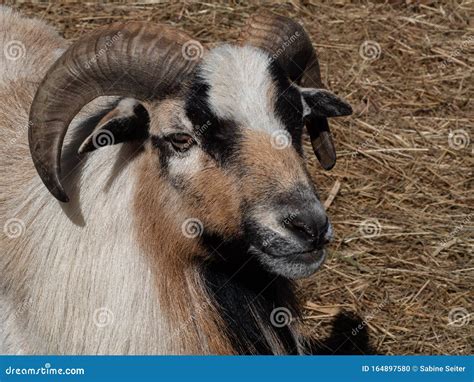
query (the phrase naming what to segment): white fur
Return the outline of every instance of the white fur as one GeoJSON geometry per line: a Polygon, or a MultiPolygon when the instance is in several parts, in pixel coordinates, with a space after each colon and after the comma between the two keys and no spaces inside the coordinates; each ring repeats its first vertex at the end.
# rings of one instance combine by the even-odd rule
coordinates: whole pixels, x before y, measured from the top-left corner
{"type": "Polygon", "coordinates": [[[14,80],[19,80],[29,78],[32,76],[38,77],[38,72],[44,69],[39,67],[45,60],[54,61],[64,52],[67,44],[57,33],[54,29],[50,27],[38,20],[24,18],[6,6],[0,6],[0,86],[14,80]],[[9,27],[20,23],[23,25],[19,28],[9,27]],[[49,46],[43,47],[46,40],[49,46]],[[46,49],[38,49],[39,46],[46,49]],[[46,54],[50,58],[45,58],[46,54]]]}
{"type": "MultiPolygon", "coordinates": [[[[130,153],[120,146],[107,147],[93,153],[81,170],[70,172],[67,165],[63,167],[66,186],[74,201],[64,206],[51,197],[36,173],[30,158],[27,140],[28,110],[37,85],[47,69],[55,61],[57,48],[67,44],[42,23],[22,19],[7,8],[0,8],[0,25],[6,29],[1,41],[14,39],[21,40],[28,49],[28,60],[19,66],[17,61],[0,59],[0,126],[2,131],[0,201],[0,223],[4,229],[1,233],[0,280],[0,353],[65,354],[159,354],[180,352],[169,338],[170,328],[161,311],[151,266],[136,244],[131,208],[136,161],[131,160],[130,153]],[[24,226],[20,236],[15,238],[6,236],[8,222],[11,218],[18,219],[24,226]],[[39,36],[44,40],[41,49],[34,45],[39,36]]],[[[99,110],[104,101],[98,100],[75,119],[66,140],[65,157],[76,126],[93,110],[99,110]]]]}
{"type": "MultiPolygon", "coordinates": [[[[0,353],[57,354],[169,354],[186,352],[176,322],[168,322],[161,306],[155,278],[161,276],[138,246],[132,210],[138,162],[130,145],[111,146],[94,151],[82,165],[76,166],[74,159],[80,139],[72,139],[78,134],[78,126],[94,111],[103,110],[105,99],[97,100],[84,109],[74,120],[66,137],[63,158],[63,182],[72,201],[65,205],[55,200],[43,185],[30,159],[27,138],[28,111],[39,82],[66,45],[65,41],[42,23],[23,19],[6,8],[0,8],[0,24],[5,30],[1,43],[17,39],[25,45],[28,59],[20,65],[16,61],[0,59],[0,160],[2,164],[0,178],[0,223],[5,228],[0,240],[2,252],[0,260],[0,353]],[[19,237],[8,237],[6,223],[13,218],[20,222],[23,228],[19,237]]],[[[219,116],[232,119],[249,128],[271,131],[282,126],[273,113],[271,80],[266,70],[268,56],[254,48],[221,47],[212,52],[203,73],[214,86],[211,95],[211,102],[219,116]],[[230,67],[215,70],[220,58],[232,58],[230,67]]],[[[200,160],[192,154],[184,162],[171,167],[180,168],[187,174],[195,172],[200,160]]],[[[207,347],[206,333],[199,332],[203,353],[207,347]]],[[[194,323],[191,316],[188,327],[194,323]]]]}
{"type": "Polygon", "coordinates": [[[253,219],[266,228],[274,232],[280,237],[290,237],[289,231],[284,227],[282,223],[281,216],[277,211],[272,211],[267,208],[262,208],[260,209],[255,209],[252,215],[253,219]]]}
{"type": "Polygon", "coordinates": [[[185,155],[181,156],[174,156],[170,158],[168,165],[169,174],[173,177],[181,176],[185,179],[189,179],[200,171],[202,167],[202,155],[200,151],[195,147],[191,147],[185,155]]]}
{"type": "Polygon", "coordinates": [[[270,57],[261,50],[250,46],[239,47],[241,46],[224,45],[212,49],[203,61],[201,75],[210,86],[209,100],[212,111],[220,118],[234,121],[242,127],[264,131],[271,133],[278,129],[285,129],[275,114],[274,107],[274,85],[268,69],[270,57]]]}
{"type": "MultiPolygon", "coordinates": [[[[16,314],[14,326],[21,327],[21,331],[29,343],[27,349],[33,353],[84,354],[168,353],[174,350],[161,348],[169,330],[163,319],[151,268],[146,257],[141,253],[134,238],[134,224],[131,211],[134,179],[133,163],[127,162],[119,147],[109,147],[97,151],[88,161],[80,177],[80,192],[77,197],[81,202],[62,207],[46,190],[37,177],[32,180],[29,187],[10,200],[7,217],[13,216],[24,221],[25,231],[21,237],[8,240],[8,250],[2,257],[2,287],[8,289],[8,296],[20,304],[30,300],[29,308],[16,314]],[[126,163],[117,175],[113,175],[115,163],[126,163]],[[109,315],[110,324],[103,326],[101,317],[109,315]],[[5,262],[10,263],[11,273],[4,274],[5,262]],[[18,274],[23,272],[22,280],[18,280],[18,274]]],[[[71,175],[70,181],[79,176],[71,175]]]]}

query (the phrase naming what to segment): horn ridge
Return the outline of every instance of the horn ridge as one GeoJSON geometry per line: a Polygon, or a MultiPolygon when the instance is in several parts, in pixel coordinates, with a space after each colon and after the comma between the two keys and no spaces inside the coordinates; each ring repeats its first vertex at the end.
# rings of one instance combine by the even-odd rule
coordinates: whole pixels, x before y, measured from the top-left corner
{"type": "Polygon", "coordinates": [[[79,39],[51,66],[37,90],[30,109],[29,136],[30,151],[37,171],[46,186],[57,199],[65,203],[69,200],[60,180],[60,165],[62,146],[68,127],[74,117],[87,103],[100,96],[125,96],[137,98],[142,101],[162,98],[177,90],[181,84],[194,70],[198,60],[187,60],[182,53],[182,46],[191,39],[188,35],[171,27],[147,22],[119,22],[98,29],[79,39]]]}
{"type": "MultiPolygon", "coordinates": [[[[319,63],[317,55],[312,45],[310,37],[299,23],[287,17],[275,14],[267,10],[263,10],[251,16],[248,20],[240,35],[239,40],[241,44],[249,44],[263,49],[269,53],[285,71],[290,80],[305,87],[320,88],[325,88],[321,78],[319,63]]],[[[305,122],[315,154],[324,168],[329,169],[335,165],[336,158],[334,146],[326,117],[317,118],[308,118],[305,122]]]]}

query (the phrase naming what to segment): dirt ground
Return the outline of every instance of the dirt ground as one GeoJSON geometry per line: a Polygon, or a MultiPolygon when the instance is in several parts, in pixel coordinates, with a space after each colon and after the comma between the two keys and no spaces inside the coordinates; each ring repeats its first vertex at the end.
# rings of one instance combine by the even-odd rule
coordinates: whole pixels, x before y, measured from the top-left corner
{"type": "Polygon", "coordinates": [[[474,29],[474,2],[470,1],[420,1],[396,0],[389,3],[303,0],[286,3],[228,2],[159,2],[91,4],[48,4],[10,3],[27,14],[46,20],[67,38],[73,40],[100,25],[121,20],[146,20],[172,24],[187,31],[204,44],[235,40],[247,16],[262,6],[284,15],[290,15],[302,22],[311,36],[319,55],[323,79],[329,88],[350,101],[355,111],[354,116],[330,121],[338,152],[338,163],[332,171],[324,172],[306,143],[307,158],[312,176],[326,203],[335,229],[335,238],[328,261],[320,272],[301,284],[301,295],[305,302],[305,324],[318,338],[326,335],[331,319],[341,310],[355,312],[363,317],[378,351],[387,354],[471,354],[473,342],[473,258],[474,236],[473,170],[474,110],[473,105],[474,29]]]}

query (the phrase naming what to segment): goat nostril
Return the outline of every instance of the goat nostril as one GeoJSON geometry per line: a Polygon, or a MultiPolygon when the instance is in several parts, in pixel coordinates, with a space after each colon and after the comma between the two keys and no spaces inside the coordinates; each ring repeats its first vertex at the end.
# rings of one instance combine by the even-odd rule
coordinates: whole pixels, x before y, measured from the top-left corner
{"type": "Polygon", "coordinates": [[[324,217],[323,223],[322,220],[313,214],[300,214],[298,215],[292,215],[291,218],[285,219],[284,225],[297,236],[304,240],[311,241],[318,245],[324,245],[330,241],[329,234],[330,226],[328,218],[324,217]]]}
{"type": "Polygon", "coordinates": [[[299,219],[295,217],[291,223],[291,226],[305,235],[309,236],[313,239],[316,235],[309,225],[302,220],[299,219]]]}
{"type": "Polygon", "coordinates": [[[319,240],[322,244],[326,244],[330,242],[330,238],[328,234],[329,228],[329,222],[327,221],[325,225],[321,231],[319,235],[319,240]]]}
{"type": "Polygon", "coordinates": [[[291,217],[285,220],[285,227],[302,240],[311,241],[319,240],[318,228],[313,216],[310,214],[297,214],[289,216],[291,217]]]}

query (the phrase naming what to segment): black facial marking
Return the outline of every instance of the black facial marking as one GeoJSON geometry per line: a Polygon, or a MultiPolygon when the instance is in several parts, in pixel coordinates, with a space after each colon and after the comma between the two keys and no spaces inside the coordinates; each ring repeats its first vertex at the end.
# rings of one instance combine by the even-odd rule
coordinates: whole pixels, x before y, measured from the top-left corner
{"type": "Polygon", "coordinates": [[[210,297],[215,300],[221,315],[226,325],[229,338],[234,348],[240,354],[273,354],[271,347],[265,338],[259,323],[261,323],[278,338],[287,354],[297,354],[297,347],[292,334],[287,326],[278,327],[271,324],[272,311],[277,308],[287,308],[294,320],[298,318],[299,310],[292,282],[282,277],[270,274],[253,258],[249,257],[248,248],[239,240],[223,243],[223,239],[217,236],[206,234],[202,237],[204,243],[212,255],[212,260],[203,265],[202,274],[210,297]]]}
{"type": "Polygon", "coordinates": [[[196,140],[200,141],[203,150],[224,167],[238,148],[240,139],[240,134],[239,130],[232,121],[221,120],[211,111],[208,100],[209,96],[209,85],[201,79],[198,76],[191,86],[189,95],[186,100],[185,109],[187,115],[194,127],[196,140]]]}
{"type": "Polygon", "coordinates": [[[151,144],[158,149],[159,153],[159,160],[161,168],[163,174],[168,174],[168,161],[173,153],[168,142],[163,138],[159,137],[155,135],[150,135],[151,144]]]}
{"type": "Polygon", "coordinates": [[[202,147],[207,152],[223,166],[227,164],[234,154],[238,149],[241,135],[237,126],[231,121],[220,120],[218,123],[218,127],[214,129],[210,128],[202,134],[202,147]]]}
{"type": "MultiPolygon", "coordinates": [[[[248,247],[241,238],[225,242],[221,237],[205,232],[201,238],[212,258],[202,265],[201,271],[209,296],[213,299],[226,326],[226,332],[233,347],[239,355],[260,355],[273,354],[271,347],[263,335],[261,325],[270,330],[282,345],[285,353],[294,355],[298,353],[297,345],[292,334],[287,326],[278,327],[271,324],[272,313],[278,308],[288,309],[292,318],[298,320],[301,315],[301,310],[294,291],[294,284],[283,277],[270,274],[248,253],[248,247]]],[[[360,330],[362,319],[350,312],[342,312],[335,317],[330,336],[325,338],[303,337],[299,338],[305,354],[334,355],[350,355],[375,354],[375,350],[371,345],[369,335],[366,327],[360,330]],[[357,328],[357,335],[353,334],[357,328]]]]}
{"type": "Polygon", "coordinates": [[[283,70],[276,61],[272,61],[269,66],[269,70],[277,89],[277,97],[275,111],[278,116],[290,134],[292,139],[292,143],[297,151],[302,155],[302,146],[301,141],[303,126],[303,108],[299,91],[291,85],[283,70]]]}

